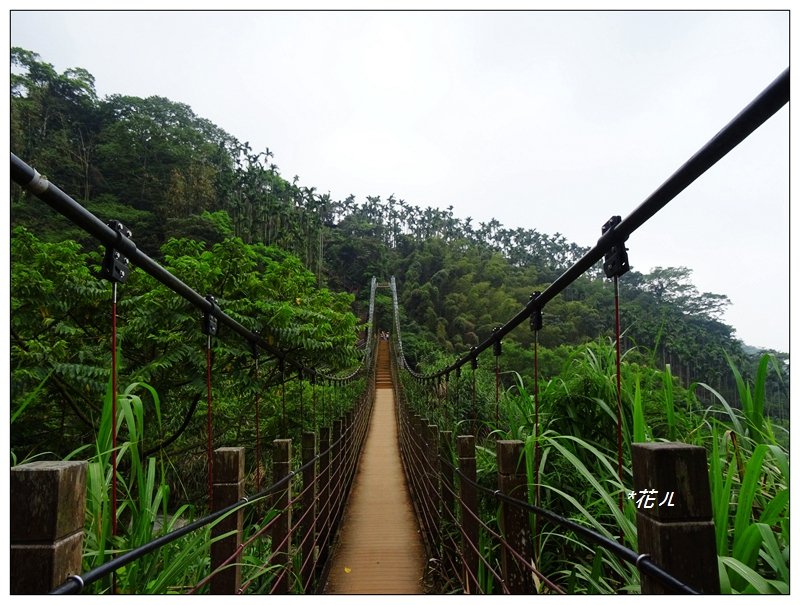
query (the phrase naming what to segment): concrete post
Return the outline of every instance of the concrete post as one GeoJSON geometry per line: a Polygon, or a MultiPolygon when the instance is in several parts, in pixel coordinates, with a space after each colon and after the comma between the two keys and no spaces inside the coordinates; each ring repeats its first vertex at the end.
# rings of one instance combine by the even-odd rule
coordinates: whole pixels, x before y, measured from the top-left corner
{"type": "Polygon", "coordinates": [[[312,461],[316,454],[316,435],[312,432],[305,432],[302,437],[302,466],[305,467],[302,474],[303,484],[302,509],[300,516],[304,519],[301,534],[301,549],[302,553],[301,574],[302,584],[305,592],[306,587],[313,588],[310,580],[314,572],[315,566],[314,548],[315,544],[315,521],[317,516],[316,501],[316,468],[312,461]]]}
{"type": "Polygon", "coordinates": [[[81,565],[86,495],[87,462],[60,462],[40,461],[12,467],[10,475],[10,594],[44,594],[65,582],[69,576],[81,574],[81,565]]]}
{"type": "MultiPolygon", "coordinates": [[[[637,510],[638,547],[640,554],[648,554],[652,561],[686,584],[705,594],[719,594],[720,590],[715,535],[712,513],[706,454],[704,448],[680,443],[639,443],[632,446],[634,489],[638,496],[641,490],[656,491],[645,496],[637,510]]],[[[658,582],[641,573],[642,594],[671,594],[658,582]]]]}
{"type": "MultiPolygon", "coordinates": [[[[215,469],[213,489],[213,510],[220,510],[241,500],[244,495],[244,471],[245,455],[244,448],[227,447],[214,450],[213,467],[215,469]]],[[[215,570],[221,567],[234,553],[242,543],[243,509],[230,513],[212,527],[212,541],[224,534],[234,531],[233,535],[211,542],[211,569],[215,570]]],[[[210,586],[211,594],[218,595],[237,594],[241,583],[241,552],[235,559],[225,564],[224,568],[212,576],[210,586]]]]}
{"type": "MultiPolygon", "coordinates": [[[[530,570],[512,553],[510,548],[523,557],[524,561],[529,562],[533,560],[533,545],[528,512],[520,507],[501,502],[500,523],[501,532],[509,546],[502,545],[501,556],[502,572],[507,588],[511,594],[528,594],[535,591],[530,570]]],[[[524,442],[515,440],[498,440],[497,445],[498,487],[501,493],[528,502],[526,464],[524,453],[524,442]]]]}
{"type": "MultiPolygon", "coordinates": [[[[292,518],[290,502],[292,489],[290,478],[278,491],[274,500],[274,507],[278,513],[278,517],[272,529],[272,563],[282,568],[285,572],[280,572],[276,581],[274,594],[288,594],[292,576],[290,552],[291,548],[291,532],[292,518]]],[[[273,443],[273,482],[277,482],[291,473],[291,439],[275,439],[273,443]]]]}

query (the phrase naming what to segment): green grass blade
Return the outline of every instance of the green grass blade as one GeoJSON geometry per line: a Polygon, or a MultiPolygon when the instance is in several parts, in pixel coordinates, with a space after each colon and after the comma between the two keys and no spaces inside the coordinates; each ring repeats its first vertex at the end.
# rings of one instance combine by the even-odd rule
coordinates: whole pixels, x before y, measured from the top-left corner
{"type": "Polygon", "coordinates": [[[788,515],[789,488],[778,491],[767,505],[759,518],[759,522],[763,523],[769,526],[775,525],[783,516],[788,515]]]}
{"type": "Polygon", "coordinates": [[[633,442],[642,443],[647,441],[647,434],[644,415],[640,382],[640,376],[637,374],[635,381],[635,388],[633,402],[633,442]]]}
{"type": "Polygon", "coordinates": [[[771,452],[780,471],[782,482],[783,483],[788,486],[790,479],[790,475],[789,462],[785,451],[777,445],[770,445],[766,448],[771,452]]]}
{"type": "MultiPolygon", "coordinates": [[[[727,569],[732,571],[749,584],[752,590],[745,589],[739,592],[754,592],[758,594],[771,594],[777,591],[772,590],[770,583],[754,570],[735,558],[731,557],[720,557],[720,559],[727,569]]],[[[731,581],[732,586],[737,583],[731,581]]]]}
{"type": "Polygon", "coordinates": [[[756,439],[760,437],[760,431],[756,429],[757,421],[753,398],[749,385],[746,384],[732,359],[727,352],[723,351],[729,366],[734,376],[743,412],[750,430],[750,438],[756,439]]]}
{"type": "MultiPolygon", "coordinates": [[[[589,470],[579,458],[555,438],[550,438],[549,442],[561,453],[587,482],[595,489],[597,494],[605,504],[609,513],[614,517],[617,526],[621,528],[627,539],[631,542],[635,541],[635,529],[632,523],[619,508],[615,498],[617,492],[611,493],[602,485],[593,472],[589,470]]],[[[609,466],[609,461],[595,448],[579,439],[564,436],[563,439],[570,439],[581,444],[609,466]]],[[[611,465],[611,475],[605,479],[620,489],[624,489],[617,478],[615,469],[611,465]]],[[[580,511],[593,521],[596,526],[601,526],[581,505],[580,511]]],[[[570,501],[577,506],[577,501],[569,496],[570,501]]],[[[542,486],[551,489],[556,489],[551,486],[542,486]]],[[[554,490],[564,495],[560,490],[554,490]]]]}
{"type": "Polygon", "coordinates": [[[734,557],[743,560],[742,556],[746,551],[745,533],[750,525],[752,514],[752,506],[761,475],[761,469],[763,461],[768,449],[766,445],[758,445],[753,452],[752,456],[747,464],[744,477],[739,491],[734,526],[734,544],[733,553],[734,557]]]}
{"type": "Polygon", "coordinates": [[[718,555],[728,555],[728,541],[730,498],[732,486],[733,472],[735,465],[730,464],[723,478],[722,463],[719,448],[720,439],[718,425],[716,420],[712,426],[712,452],[710,464],[710,485],[718,555]]]}
{"type": "Polygon", "coordinates": [[[770,355],[764,354],[760,359],[756,375],[756,379],[753,391],[753,419],[755,428],[763,435],[765,431],[765,421],[764,412],[766,396],[766,383],[769,365],[770,355]]]}
{"type": "Polygon", "coordinates": [[[697,385],[702,387],[712,393],[725,409],[737,434],[742,435],[744,434],[743,428],[738,416],[724,397],[718,392],[706,383],[698,382],[697,385]]]}
{"type": "Polygon", "coordinates": [[[26,396],[21,402],[11,417],[11,425],[19,417],[30,404],[34,401],[44,385],[49,379],[53,372],[52,369],[37,386],[29,393],[26,396]]]}
{"type": "Polygon", "coordinates": [[[757,524],[751,524],[744,529],[742,533],[735,542],[733,554],[734,557],[749,567],[755,567],[756,562],[763,539],[757,524]]]}
{"type": "Polygon", "coordinates": [[[730,578],[727,572],[727,569],[723,562],[723,556],[719,556],[717,560],[718,560],[718,569],[720,581],[720,594],[727,595],[732,594],[732,588],[730,578]]]}
{"type": "Polygon", "coordinates": [[[763,523],[755,524],[762,536],[762,542],[766,551],[766,556],[761,556],[776,573],[778,580],[789,583],[789,573],[787,565],[787,561],[783,556],[771,527],[763,523]]]}

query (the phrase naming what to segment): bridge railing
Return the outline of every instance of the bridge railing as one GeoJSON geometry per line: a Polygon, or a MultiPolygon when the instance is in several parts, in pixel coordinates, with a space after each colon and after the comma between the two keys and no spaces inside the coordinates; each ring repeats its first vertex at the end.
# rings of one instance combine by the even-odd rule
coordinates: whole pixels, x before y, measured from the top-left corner
{"type": "MultiPolygon", "coordinates": [[[[437,563],[442,592],[525,594],[540,592],[563,595],[566,590],[541,573],[537,566],[534,545],[537,536],[532,516],[551,522],[629,563],[655,582],[654,592],[685,594],[699,594],[698,587],[689,586],[662,567],[653,563],[649,554],[640,554],[618,542],[586,526],[530,503],[525,449],[523,441],[501,440],[496,442],[497,475],[491,488],[478,481],[476,459],[476,437],[471,435],[454,435],[449,431],[441,431],[436,424],[409,408],[400,378],[395,375],[395,392],[402,459],[429,560],[437,563]]],[[[689,550],[675,555],[692,557],[694,553],[689,550]]]]}
{"type": "MultiPolygon", "coordinates": [[[[44,563],[46,556],[36,557],[53,575],[44,584],[36,578],[31,565],[33,549],[24,546],[29,537],[23,532],[17,532],[20,544],[12,546],[12,592],[42,592],[62,582],[69,573],[70,579],[54,589],[56,594],[78,592],[87,585],[190,533],[209,526],[230,527],[232,517],[240,519],[233,526],[240,535],[242,513],[265,499],[274,500],[270,521],[256,532],[257,536],[273,534],[272,545],[284,548],[283,568],[270,590],[306,589],[319,581],[318,552],[326,553],[337,527],[366,430],[374,385],[374,348],[377,344],[372,330],[373,318],[369,318],[369,330],[361,365],[346,375],[331,375],[248,328],[222,310],[213,296],[203,296],[136,247],[127,228],[115,220],[106,224],[12,153],[11,158],[11,179],[107,246],[100,277],[112,283],[112,399],[111,417],[117,418],[116,316],[117,285],[126,281],[132,263],[203,312],[203,331],[208,337],[207,355],[208,433],[207,453],[209,508],[214,511],[206,517],[123,554],[83,575],[76,573],[81,569],[80,546],[75,546],[76,533],[70,537],[68,552],[71,562],[67,565],[61,555],[44,563]],[[305,435],[304,460],[301,469],[281,478],[276,465],[275,484],[261,491],[260,467],[259,400],[256,404],[255,482],[258,493],[242,501],[220,496],[240,489],[242,478],[219,476],[214,469],[217,464],[223,474],[245,464],[235,451],[213,450],[211,367],[211,342],[221,323],[250,344],[258,368],[258,352],[264,351],[280,369],[282,395],[285,399],[285,381],[296,379],[301,382],[299,410],[303,410],[303,381],[307,380],[316,394],[315,384],[345,385],[366,374],[366,389],[352,410],[316,434],[305,435]],[[290,577],[288,554],[292,536],[301,526],[304,532],[301,542],[301,580],[290,577]],[[297,497],[291,498],[287,489],[278,501],[274,490],[300,481],[299,472],[306,481],[297,497]],[[318,508],[323,515],[309,512],[310,503],[320,499],[316,492],[325,493],[325,505],[318,508]],[[290,510],[304,506],[300,524],[292,526],[290,510]],[[274,533],[282,527],[288,532],[284,540],[275,540],[274,533]]],[[[116,422],[109,422],[113,469],[110,493],[112,534],[117,533],[117,461],[116,422]]],[[[23,487],[33,483],[22,481],[18,493],[12,493],[12,508],[24,509],[28,499],[23,487]]],[[[291,450],[290,442],[277,440],[274,446],[279,458],[290,468],[292,459],[281,448],[283,443],[291,450]]],[[[225,553],[221,545],[232,543],[215,529],[212,550],[216,553],[225,553]]],[[[12,469],[12,476],[36,476],[29,464],[12,469]]],[[[207,579],[213,585],[219,583],[221,563],[213,568],[207,579]]],[[[370,315],[374,311],[375,282],[373,278],[370,299],[370,315]]],[[[280,556],[273,551],[266,566],[274,564],[280,556]]],[[[51,504],[57,518],[59,502],[57,497],[51,504]]],[[[238,538],[237,555],[240,559],[242,543],[238,538]]]]}
{"type": "MultiPolygon", "coordinates": [[[[366,436],[374,397],[375,377],[374,368],[370,372],[367,387],[351,411],[317,432],[303,433],[301,466],[292,469],[292,439],[278,439],[273,442],[273,484],[249,497],[244,495],[244,448],[221,448],[215,451],[217,473],[214,494],[214,512],[121,555],[102,565],[83,574],[74,574],[52,590],[50,594],[78,594],[90,585],[139,560],[176,540],[210,526],[212,531],[210,572],[188,591],[191,595],[209,585],[211,594],[241,594],[256,588],[271,594],[312,593],[323,589],[330,554],[352,484],[358,459],[366,436]],[[269,553],[247,582],[242,583],[242,556],[246,549],[269,539],[269,553]],[[245,540],[242,514],[249,511],[261,521],[245,540]]],[[[25,493],[12,493],[12,502],[25,500],[25,493]]],[[[16,472],[30,472],[17,466],[16,472]]]]}

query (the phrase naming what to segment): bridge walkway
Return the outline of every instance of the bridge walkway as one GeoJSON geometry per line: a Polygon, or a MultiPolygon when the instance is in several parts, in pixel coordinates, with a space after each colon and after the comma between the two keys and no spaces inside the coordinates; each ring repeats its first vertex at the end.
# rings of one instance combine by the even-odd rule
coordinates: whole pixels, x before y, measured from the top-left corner
{"type": "Polygon", "coordinates": [[[325,594],[423,594],[422,579],[425,562],[424,550],[418,524],[411,502],[401,462],[396,421],[394,391],[391,377],[388,341],[380,341],[377,360],[376,397],[368,434],[345,513],[339,540],[332,560],[325,590],[325,594]]]}

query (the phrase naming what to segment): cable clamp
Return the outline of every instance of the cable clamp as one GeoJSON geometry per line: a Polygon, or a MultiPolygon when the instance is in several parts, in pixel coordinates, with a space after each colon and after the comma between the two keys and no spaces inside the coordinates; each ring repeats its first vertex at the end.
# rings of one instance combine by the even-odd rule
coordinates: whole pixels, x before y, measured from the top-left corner
{"type": "Polygon", "coordinates": [[[33,176],[30,182],[25,186],[28,190],[37,195],[41,195],[47,191],[50,185],[50,183],[47,178],[34,169],[33,170],[33,176]]]}
{"type": "MultiPolygon", "coordinates": [[[[112,282],[123,283],[128,279],[129,271],[129,259],[120,250],[120,246],[107,246],[99,275],[100,279],[105,279],[112,282]]],[[[121,243],[122,238],[130,238],[132,234],[122,223],[116,220],[111,220],[106,224],[117,234],[117,244],[121,243]]]]}
{"type": "MultiPolygon", "coordinates": [[[[533,307],[530,318],[530,327],[532,331],[539,331],[543,326],[542,310],[540,305],[539,307],[538,305],[533,307]]],[[[531,295],[530,299],[531,303],[535,303],[537,298],[540,296],[541,292],[539,291],[534,291],[531,295]]]]}
{"type": "Polygon", "coordinates": [[[645,559],[649,559],[651,555],[647,554],[640,554],[636,559],[635,564],[636,568],[640,570],[640,565],[643,560],[645,559]]]}
{"type": "Polygon", "coordinates": [[[495,357],[501,356],[502,352],[502,343],[501,339],[497,337],[499,331],[499,327],[496,327],[491,330],[494,336],[493,345],[493,352],[495,357]]]}
{"type": "Polygon", "coordinates": [[[208,295],[204,298],[212,305],[212,310],[204,312],[202,328],[203,333],[212,336],[216,336],[218,332],[218,320],[215,313],[220,311],[216,300],[212,295],[208,295]]]}
{"type": "Polygon", "coordinates": [[[79,588],[79,591],[82,591],[85,586],[85,583],[83,579],[80,575],[69,575],[66,580],[71,580],[77,583],[79,588]]]}
{"type": "Polygon", "coordinates": [[[614,230],[617,225],[621,223],[621,216],[615,215],[610,218],[602,227],[602,233],[604,236],[607,232],[611,231],[612,246],[605,255],[603,267],[606,277],[619,277],[631,269],[628,260],[627,249],[624,244],[627,238],[616,234],[614,230]]]}

